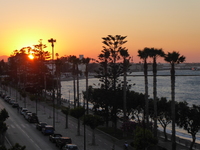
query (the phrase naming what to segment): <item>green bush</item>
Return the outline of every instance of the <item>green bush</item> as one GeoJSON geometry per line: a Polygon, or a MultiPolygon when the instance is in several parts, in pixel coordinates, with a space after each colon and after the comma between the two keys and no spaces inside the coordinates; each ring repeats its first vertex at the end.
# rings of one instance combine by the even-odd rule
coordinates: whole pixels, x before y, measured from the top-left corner
{"type": "Polygon", "coordinates": [[[158,142],[159,141],[155,138],[153,136],[152,132],[150,130],[141,128],[142,127],[137,127],[134,138],[134,143],[133,141],[134,147],[137,150],[142,150],[148,147],[156,145],[158,142]]]}

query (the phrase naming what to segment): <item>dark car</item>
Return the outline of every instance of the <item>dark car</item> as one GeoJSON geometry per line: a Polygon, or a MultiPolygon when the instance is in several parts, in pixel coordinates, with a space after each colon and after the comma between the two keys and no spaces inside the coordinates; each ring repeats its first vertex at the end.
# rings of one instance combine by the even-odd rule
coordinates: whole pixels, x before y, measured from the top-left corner
{"type": "Polygon", "coordinates": [[[12,105],[13,108],[18,108],[19,106],[20,105],[16,102],[15,101],[12,105]]]}
{"type": "Polygon", "coordinates": [[[67,144],[61,148],[63,149],[61,150],[79,150],[77,146],[78,145],[72,144],[67,144]]]}
{"type": "Polygon", "coordinates": [[[49,141],[51,141],[51,142],[55,143],[58,138],[62,137],[62,135],[57,133],[56,133],[49,135],[49,141]]]}
{"type": "Polygon", "coordinates": [[[33,113],[30,115],[29,116],[27,120],[31,123],[38,123],[39,122],[38,119],[37,115],[34,113],[33,113]]]}
{"type": "Polygon", "coordinates": [[[63,149],[61,148],[67,144],[72,144],[72,141],[70,137],[61,137],[57,139],[56,142],[56,146],[60,148],[58,149],[63,149]]]}
{"type": "Polygon", "coordinates": [[[40,130],[41,131],[44,126],[48,124],[45,122],[38,122],[36,125],[36,129],[40,130]]]}
{"type": "Polygon", "coordinates": [[[54,130],[55,130],[53,126],[49,125],[45,125],[42,129],[41,132],[45,135],[47,135],[54,134],[54,130]]]}

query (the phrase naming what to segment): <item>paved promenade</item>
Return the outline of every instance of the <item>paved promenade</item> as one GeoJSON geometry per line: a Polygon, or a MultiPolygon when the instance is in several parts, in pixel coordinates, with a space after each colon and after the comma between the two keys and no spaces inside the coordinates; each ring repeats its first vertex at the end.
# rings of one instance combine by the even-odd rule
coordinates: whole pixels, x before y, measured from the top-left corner
{"type": "MultiPolygon", "coordinates": [[[[84,129],[82,123],[81,126],[80,131],[81,135],[79,137],[77,134],[77,119],[73,118],[74,117],[69,116],[69,121],[68,128],[65,128],[65,115],[59,110],[55,109],[55,131],[56,133],[60,133],[64,136],[72,137],[71,138],[73,143],[79,146],[79,150],[84,150],[84,129]]],[[[88,128],[86,125],[86,150],[123,150],[123,146],[124,140],[119,140],[114,138],[98,130],[96,130],[96,144],[94,145],[90,144],[92,143],[92,131],[89,126],[88,128]]],[[[37,110],[37,114],[39,119],[39,121],[45,122],[51,125],[53,125],[53,108],[45,103],[43,102],[38,102],[37,105],[37,109],[35,101],[30,101],[30,99],[26,97],[26,103],[24,103],[24,99],[19,100],[19,97],[17,97],[19,105],[24,107],[26,105],[29,111],[34,112],[37,110]]],[[[188,150],[188,149],[190,142],[185,140],[180,139],[178,140],[177,141],[177,150],[188,150]]],[[[163,137],[160,132],[159,144],[157,144],[163,147],[167,150],[171,150],[171,143],[170,141],[166,142],[163,140],[163,137]]],[[[14,90],[11,92],[12,98],[16,98],[16,93],[14,90]]],[[[199,148],[198,145],[194,145],[196,150],[200,150],[200,146],[199,148]]],[[[131,147],[129,147],[129,150],[135,150],[131,147]]],[[[132,139],[126,141],[132,142],[132,139]]],[[[64,103],[65,106],[68,103],[64,103]]]]}

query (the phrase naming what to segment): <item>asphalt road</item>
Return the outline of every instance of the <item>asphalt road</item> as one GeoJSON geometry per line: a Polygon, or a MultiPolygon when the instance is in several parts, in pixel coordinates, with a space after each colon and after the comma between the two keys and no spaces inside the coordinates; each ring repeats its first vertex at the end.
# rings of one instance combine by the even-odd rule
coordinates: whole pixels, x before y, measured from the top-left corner
{"type": "Polygon", "coordinates": [[[46,137],[39,131],[35,128],[35,124],[34,123],[30,123],[25,120],[23,116],[19,113],[18,112],[16,108],[12,108],[10,104],[6,103],[1,97],[0,103],[0,107],[1,109],[5,108],[8,112],[9,113],[9,117],[6,121],[7,126],[8,124],[8,129],[6,133],[6,138],[9,139],[10,144],[13,145],[16,143],[18,143],[23,146],[25,145],[27,150],[42,150],[46,149],[51,150],[55,150],[55,146],[54,144],[49,142],[47,137],[46,137]]]}
{"type": "MultiPolygon", "coordinates": [[[[50,142],[47,135],[45,136],[39,131],[35,128],[35,124],[27,122],[22,115],[18,113],[16,108],[13,108],[6,102],[0,97],[0,107],[1,109],[5,107],[8,112],[10,117],[8,118],[6,122],[9,127],[7,131],[6,136],[9,140],[11,144],[18,143],[21,145],[25,145],[27,150],[54,150],[58,149],[55,144],[50,142]]],[[[55,132],[60,133],[64,136],[71,137],[73,143],[78,146],[80,150],[84,149],[83,125],[81,123],[81,134],[79,137],[77,134],[77,120],[70,116],[69,117],[69,127],[65,130],[65,116],[60,110],[56,110],[55,117],[55,132]]],[[[111,137],[100,132],[96,130],[96,144],[91,146],[92,136],[92,131],[90,127],[86,127],[86,150],[114,150],[122,150],[123,142],[125,141],[117,141],[111,137]]],[[[34,112],[37,110],[37,114],[40,121],[46,122],[50,125],[53,125],[53,118],[52,120],[53,111],[52,107],[48,106],[44,103],[38,103],[36,108],[36,104],[28,99],[26,100],[26,104],[24,104],[24,100],[19,100],[18,97],[18,101],[21,107],[22,106],[26,105],[29,111],[34,112]]],[[[16,93],[12,91],[12,98],[16,98],[16,93]]]]}

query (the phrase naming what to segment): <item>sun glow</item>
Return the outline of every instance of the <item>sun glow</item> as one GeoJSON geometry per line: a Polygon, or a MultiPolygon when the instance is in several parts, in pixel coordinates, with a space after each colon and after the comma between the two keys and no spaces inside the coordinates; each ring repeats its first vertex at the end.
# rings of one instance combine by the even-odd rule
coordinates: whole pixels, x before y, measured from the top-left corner
{"type": "Polygon", "coordinates": [[[29,59],[32,59],[30,60],[34,59],[34,56],[32,54],[30,54],[28,55],[29,59]]]}

